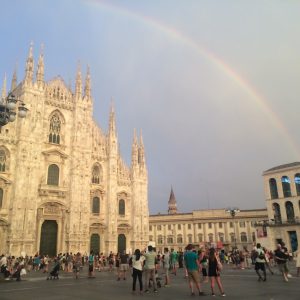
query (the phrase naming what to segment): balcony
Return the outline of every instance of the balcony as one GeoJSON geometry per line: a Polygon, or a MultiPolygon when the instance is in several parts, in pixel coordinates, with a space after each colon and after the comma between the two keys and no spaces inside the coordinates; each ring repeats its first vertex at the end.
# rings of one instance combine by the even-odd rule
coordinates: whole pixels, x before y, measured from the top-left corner
{"type": "Polygon", "coordinates": [[[52,196],[60,198],[66,198],[67,192],[68,191],[67,187],[58,186],[46,185],[40,184],[38,189],[40,197],[41,196],[46,196],[44,197],[52,196]]]}
{"type": "Polygon", "coordinates": [[[272,219],[267,221],[257,222],[253,225],[256,227],[268,226],[271,227],[280,227],[287,226],[300,225],[300,219],[297,217],[293,218],[295,219],[291,219],[289,220],[283,221],[279,219],[276,220],[272,219]]]}

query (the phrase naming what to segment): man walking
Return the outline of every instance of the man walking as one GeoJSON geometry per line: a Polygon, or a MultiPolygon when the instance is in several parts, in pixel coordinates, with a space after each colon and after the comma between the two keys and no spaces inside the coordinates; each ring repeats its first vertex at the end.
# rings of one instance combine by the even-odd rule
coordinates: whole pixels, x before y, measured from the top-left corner
{"type": "Polygon", "coordinates": [[[258,276],[258,281],[266,281],[266,277],[265,260],[266,262],[264,250],[262,248],[260,243],[258,243],[256,247],[256,255],[257,255],[255,263],[255,270],[258,276]],[[262,277],[259,271],[260,269],[263,273],[264,277],[262,277]]]}

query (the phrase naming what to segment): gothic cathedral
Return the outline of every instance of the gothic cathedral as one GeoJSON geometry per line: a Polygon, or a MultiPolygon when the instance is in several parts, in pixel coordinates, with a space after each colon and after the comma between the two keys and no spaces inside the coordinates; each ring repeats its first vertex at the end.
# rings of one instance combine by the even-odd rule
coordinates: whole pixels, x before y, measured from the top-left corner
{"type": "MultiPolygon", "coordinates": [[[[125,164],[119,154],[114,109],[110,111],[108,132],[104,133],[93,120],[93,99],[91,95],[90,73],[88,69],[83,89],[81,72],[78,68],[74,93],[59,76],[48,82],[44,81],[44,68],[43,53],[39,57],[35,77],[33,50],[31,45],[26,63],[25,78],[18,84],[15,71],[10,91],[19,99],[23,100],[29,110],[25,119],[19,119],[1,128],[0,139],[0,253],[19,255],[23,253],[30,255],[37,253],[53,255],[66,252],[88,252],[92,250],[106,253],[126,250],[130,252],[137,248],[143,249],[147,246],[149,233],[148,186],[148,177],[142,136],[138,139],[134,130],[131,166],[125,164]]],[[[5,81],[2,91],[2,99],[7,97],[5,81]]]]}

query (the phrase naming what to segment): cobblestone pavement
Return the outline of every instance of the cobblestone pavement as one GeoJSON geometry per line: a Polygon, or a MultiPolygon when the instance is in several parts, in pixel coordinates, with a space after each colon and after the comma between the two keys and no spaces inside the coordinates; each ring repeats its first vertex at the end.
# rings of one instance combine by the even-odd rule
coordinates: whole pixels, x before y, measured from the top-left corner
{"type": "MultiPolygon", "coordinates": [[[[132,295],[131,290],[132,280],[130,274],[125,281],[116,281],[116,274],[113,272],[96,272],[95,278],[91,279],[87,278],[87,269],[84,268],[78,280],[74,279],[71,273],[60,272],[60,280],[46,280],[46,274],[39,272],[30,272],[21,282],[0,280],[0,299],[3,300],[11,299],[16,300],[32,299],[36,300],[41,299],[57,300],[98,299],[108,300],[113,299],[160,299],[165,300],[190,299],[199,298],[199,296],[192,297],[189,291],[187,282],[184,276],[183,270],[179,270],[177,276],[171,275],[171,286],[167,288],[161,287],[155,295],[152,291],[148,294],[138,295],[132,295]]],[[[221,276],[226,294],[226,299],[240,299],[287,300],[300,300],[300,277],[291,277],[289,281],[284,283],[276,268],[274,275],[268,275],[267,282],[258,282],[257,277],[254,270],[235,270],[229,267],[225,267],[221,276]]],[[[210,285],[207,283],[202,286],[206,296],[200,298],[209,299],[216,299],[221,298],[217,289],[215,289],[216,297],[212,297],[210,291],[210,285]]],[[[295,269],[293,266],[290,273],[295,274],[295,269]]]]}

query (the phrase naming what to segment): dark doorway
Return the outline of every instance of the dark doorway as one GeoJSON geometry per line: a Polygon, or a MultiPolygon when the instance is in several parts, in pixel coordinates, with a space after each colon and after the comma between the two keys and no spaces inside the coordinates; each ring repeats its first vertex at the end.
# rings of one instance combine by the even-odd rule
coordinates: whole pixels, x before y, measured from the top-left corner
{"type": "Polygon", "coordinates": [[[90,244],[90,251],[92,251],[93,249],[94,254],[99,253],[100,253],[100,238],[99,234],[93,234],[91,235],[90,244]]]}
{"type": "Polygon", "coordinates": [[[298,244],[297,235],[296,231],[288,231],[290,240],[291,248],[292,252],[293,252],[297,251],[298,247],[298,244]]]}
{"type": "Polygon", "coordinates": [[[41,230],[40,247],[40,252],[39,250],[40,255],[48,255],[52,257],[57,255],[57,236],[58,226],[56,221],[52,220],[47,220],[43,222],[41,230]]]}
{"type": "Polygon", "coordinates": [[[126,251],[126,238],[124,234],[119,234],[118,239],[118,252],[120,253],[124,253],[122,252],[126,251]]]}

